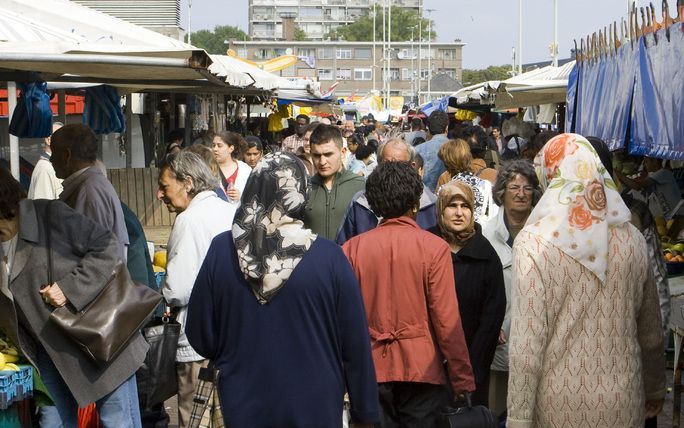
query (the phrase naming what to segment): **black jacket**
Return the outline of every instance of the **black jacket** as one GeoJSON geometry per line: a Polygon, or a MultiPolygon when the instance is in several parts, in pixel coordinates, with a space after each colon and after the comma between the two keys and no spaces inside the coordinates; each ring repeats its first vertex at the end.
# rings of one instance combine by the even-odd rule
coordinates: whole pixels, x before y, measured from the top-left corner
{"type": "MultiPolygon", "coordinates": [[[[481,226],[475,223],[476,233],[461,249],[458,253],[452,253],[454,276],[460,315],[475,379],[477,389],[482,390],[488,387],[482,383],[488,381],[490,368],[495,352],[506,308],[506,297],[502,265],[496,252],[490,243],[481,233],[481,226]]],[[[433,233],[440,235],[439,229],[432,229],[433,233]]]]}

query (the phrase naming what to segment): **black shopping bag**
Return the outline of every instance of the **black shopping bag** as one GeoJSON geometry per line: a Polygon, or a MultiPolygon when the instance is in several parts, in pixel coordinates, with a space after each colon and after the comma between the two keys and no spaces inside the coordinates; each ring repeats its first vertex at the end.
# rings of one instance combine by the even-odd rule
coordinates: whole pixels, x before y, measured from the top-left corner
{"type": "Polygon", "coordinates": [[[143,328],[142,332],[150,347],[143,365],[139,369],[136,374],[140,405],[142,409],[148,409],[157,404],[162,403],[177,393],[178,389],[175,358],[181,327],[178,322],[168,317],[155,317],[143,328]]]}

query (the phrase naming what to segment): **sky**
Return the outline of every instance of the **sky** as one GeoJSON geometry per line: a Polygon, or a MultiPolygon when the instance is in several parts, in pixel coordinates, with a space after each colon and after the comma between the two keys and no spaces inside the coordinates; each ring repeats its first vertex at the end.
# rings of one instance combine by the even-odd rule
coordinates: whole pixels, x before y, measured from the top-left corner
{"type": "MultiPolygon", "coordinates": [[[[431,14],[439,42],[449,42],[459,39],[466,44],[463,50],[463,68],[485,68],[490,65],[510,64],[513,50],[518,44],[518,0],[424,0],[424,9],[435,9],[431,14]]],[[[629,0],[558,0],[558,24],[559,58],[569,58],[573,42],[603,28],[627,14],[629,0]]],[[[523,64],[550,60],[549,46],[553,43],[553,0],[523,0],[523,64]]],[[[192,0],[192,31],[212,28],[217,25],[230,25],[239,27],[247,32],[248,0],[192,0]]],[[[183,26],[187,29],[188,0],[181,0],[183,26]]],[[[671,16],[675,16],[675,0],[670,0],[671,16]]],[[[637,6],[647,6],[647,0],[637,0],[637,6]]],[[[658,5],[657,15],[661,16],[658,5]]]]}

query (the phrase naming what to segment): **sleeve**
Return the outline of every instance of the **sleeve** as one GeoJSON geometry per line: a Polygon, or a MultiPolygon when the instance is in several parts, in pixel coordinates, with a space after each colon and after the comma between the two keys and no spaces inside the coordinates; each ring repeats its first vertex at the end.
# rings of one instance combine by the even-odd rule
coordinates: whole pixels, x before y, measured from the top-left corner
{"type": "Polygon", "coordinates": [[[341,350],[347,390],[350,396],[352,421],[366,423],[375,423],[379,421],[378,394],[375,370],[370,347],[370,339],[365,311],[359,284],[350,264],[340,249],[334,248],[338,254],[335,262],[338,293],[337,315],[341,339],[341,350]]]}
{"type": "Polygon", "coordinates": [[[641,351],[645,396],[646,400],[659,400],[664,398],[666,391],[665,362],[663,343],[663,334],[657,289],[651,267],[646,266],[647,273],[643,288],[642,303],[637,316],[637,338],[641,351]]]}
{"type": "Polygon", "coordinates": [[[50,215],[51,239],[53,243],[57,240],[64,240],[70,242],[72,253],[80,257],[79,265],[63,278],[54,279],[69,301],[78,312],[95,298],[105,285],[110,277],[116,264],[119,260],[118,253],[118,242],[113,234],[88,218],[80,214],[60,201],[55,201],[51,203],[50,215]]]}
{"type": "Polygon", "coordinates": [[[356,220],[356,215],[354,207],[354,200],[352,200],[348,207],[341,225],[336,237],[336,242],[338,245],[342,245],[350,239],[357,235],[356,220]]]}
{"type": "Polygon", "coordinates": [[[545,290],[540,271],[532,256],[519,245],[514,245],[514,265],[512,295],[512,320],[509,352],[508,423],[509,428],[525,428],[532,427],[537,389],[540,377],[548,326],[545,314],[545,290]]]}
{"type": "Polygon", "coordinates": [[[479,382],[489,370],[496,348],[506,309],[506,295],[502,267],[498,257],[492,249],[492,258],[489,263],[484,288],[485,296],[478,329],[474,335],[469,349],[474,375],[479,382]]]}
{"type": "Polygon", "coordinates": [[[185,333],[189,343],[196,352],[207,359],[214,360],[217,353],[218,343],[217,339],[221,336],[219,332],[219,324],[215,313],[214,272],[216,253],[219,249],[216,245],[212,244],[194,282],[188,304],[185,326],[185,333]]]}
{"type": "Polygon", "coordinates": [[[164,297],[168,305],[172,307],[183,307],[187,305],[198,273],[205,255],[199,251],[199,240],[205,239],[194,231],[191,219],[181,215],[177,217],[170,236],[167,251],[166,279],[162,291],[164,297]]]}
{"type": "Polygon", "coordinates": [[[434,329],[439,348],[447,361],[448,376],[455,395],[466,391],[471,392],[475,390],[475,386],[467,347],[462,326],[454,282],[454,277],[451,256],[445,243],[443,249],[432,258],[428,275],[427,294],[427,303],[431,323],[434,329]]]}

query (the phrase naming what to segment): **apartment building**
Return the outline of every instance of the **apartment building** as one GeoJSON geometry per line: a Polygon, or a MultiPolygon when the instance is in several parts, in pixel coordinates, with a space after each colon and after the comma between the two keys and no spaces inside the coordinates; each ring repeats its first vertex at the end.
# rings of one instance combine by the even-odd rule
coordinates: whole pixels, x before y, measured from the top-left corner
{"type": "Polygon", "coordinates": [[[178,40],[182,40],[185,35],[185,31],[180,24],[180,0],[146,0],[124,1],[100,0],[71,0],[82,5],[113,16],[123,20],[146,28],[159,33],[178,40]]]}
{"type": "MultiPolygon", "coordinates": [[[[283,40],[282,15],[296,16],[295,21],[298,27],[306,32],[309,40],[322,40],[327,33],[339,26],[352,23],[376,4],[378,8],[382,8],[382,0],[249,0],[249,35],[253,40],[266,41],[283,40]]],[[[393,0],[392,5],[419,11],[422,15],[423,0],[393,0]]]]}
{"type": "Polygon", "coordinates": [[[425,43],[421,46],[414,42],[400,42],[392,43],[389,64],[389,73],[384,72],[382,49],[382,43],[337,41],[333,42],[295,41],[231,41],[230,48],[236,51],[240,57],[256,61],[268,60],[283,55],[295,55],[300,59],[296,64],[279,72],[284,77],[307,77],[321,82],[324,90],[336,81],[341,82],[336,91],[337,96],[363,95],[372,90],[383,91],[383,79],[386,73],[390,84],[390,96],[399,95],[407,97],[417,96],[419,92],[426,97],[426,84],[431,68],[432,76],[443,74],[457,81],[461,81],[462,65],[462,48],[465,44],[461,42],[445,43],[431,43],[431,50],[425,43]]]}

